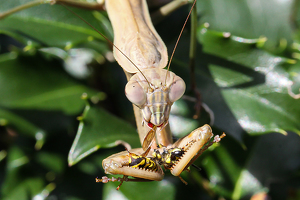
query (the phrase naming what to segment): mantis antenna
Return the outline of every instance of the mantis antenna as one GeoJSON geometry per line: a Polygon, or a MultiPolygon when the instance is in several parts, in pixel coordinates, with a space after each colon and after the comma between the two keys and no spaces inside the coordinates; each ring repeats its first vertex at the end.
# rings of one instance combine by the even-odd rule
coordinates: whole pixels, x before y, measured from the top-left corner
{"type": "Polygon", "coordinates": [[[188,20],[195,5],[197,0],[194,0],[193,4],[185,21],[180,33],[176,42],[172,53],[167,67],[167,71],[165,80],[165,84],[166,86],[167,76],[169,71],[170,65],[174,55],[176,49],[178,45],[180,39],[182,35],[184,29],[188,20]]]}
{"type": "Polygon", "coordinates": [[[84,22],[98,33],[114,47],[127,59],[132,63],[135,68],[141,73],[147,82],[150,88],[151,88],[151,84],[150,83],[146,77],[135,63],[124,53],[115,45],[103,34],[98,30],[94,27],[88,22],[76,13],[70,9],[62,3],[60,2],[61,3],[57,3],[61,5],[71,12],[76,16],[79,18],[84,22]]]}

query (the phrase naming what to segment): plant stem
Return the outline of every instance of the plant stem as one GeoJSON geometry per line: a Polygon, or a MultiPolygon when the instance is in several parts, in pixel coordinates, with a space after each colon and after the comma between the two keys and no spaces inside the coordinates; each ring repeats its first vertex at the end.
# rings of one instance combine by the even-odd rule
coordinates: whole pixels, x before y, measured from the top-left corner
{"type": "Polygon", "coordinates": [[[10,15],[15,13],[26,9],[29,8],[42,4],[52,3],[51,2],[51,0],[34,0],[36,1],[32,1],[19,6],[5,12],[4,13],[0,13],[0,20],[6,18],[4,17],[8,17],[10,15]]]}
{"type": "Polygon", "coordinates": [[[8,16],[15,13],[29,8],[43,4],[62,4],[80,8],[92,10],[103,10],[103,4],[86,2],[80,2],[72,0],[35,0],[30,2],[29,2],[14,8],[3,13],[0,13],[0,20],[3,19],[8,16]]]}
{"type": "Polygon", "coordinates": [[[195,65],[196,47],[197,44],[196,39],[197,21],[197,6],[195,5],[192,11],[191,16],[191,27],[190,44],[189,58],[190,60],[189,65],[190,69],[191,79],[191,87],[193,91],[196,87],[195,74],[195,65]]]}

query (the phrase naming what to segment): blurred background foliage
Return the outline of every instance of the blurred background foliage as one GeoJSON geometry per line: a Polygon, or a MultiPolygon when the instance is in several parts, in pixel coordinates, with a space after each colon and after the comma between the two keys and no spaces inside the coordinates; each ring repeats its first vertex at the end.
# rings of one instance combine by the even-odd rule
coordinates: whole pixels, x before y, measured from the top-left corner
{"type": "MultiPolygon", "coordinates": [[[[113,183],[103,184],[95,183],[95,177],[100,177],[104,175],[101,163],[105,157],[123,150],[121,146],[114,147],[114,141],[120,139],[130,143],[134,147],[140,147],[131,105],[124,95],[126,80],[122,70],[112,58],[111,48],[103,38],[74,15],[59,5],[41,5],[18,12],[0,21],[0,158],[0,171],[1,199],[52,199],[74,200],[81,199],[243,199],[300,199],[300,100],[296,98],[300,86],[299,1],[287,0],[252,1],[240,0],[198,0],[197,5],[198,20],[197,31],[196,82],[203,101],[214,113],[213,130],[216,135],[226,131],[227,136],[219,144],[208,149],[195,163],[201,170],[192,169],[190,173],[185,172],[181,175],[188,183],[187,187],[177,178],[167,173],[163,181],[144,183],[124,183],[119,192],[115,190],[117,184],[113,183]],[[87,94],[88,98],[81,99],[83,93],[87,94]]],[[[194,120],[194,93],[189,89],[191,84],[188,65],[189,55],[190,25],[187,25],[170,69],[185,80],[188,88],[185,97],[174,104],[170,118],[170,125],[175,138],[181,137],[203,124],[212,122],[208,113],[203,108],[199,119],[194,120]]],[[[155,26],[171,52],[190,7],[183,6],[155,26]]],[[[105,11],[90,11],[72,8],[73,10],[112,40],[113,36],[111,26],[105,11]]],[[[0,1],[0,12],[2,13],[30,1],[28,0],[0,1]]]]}

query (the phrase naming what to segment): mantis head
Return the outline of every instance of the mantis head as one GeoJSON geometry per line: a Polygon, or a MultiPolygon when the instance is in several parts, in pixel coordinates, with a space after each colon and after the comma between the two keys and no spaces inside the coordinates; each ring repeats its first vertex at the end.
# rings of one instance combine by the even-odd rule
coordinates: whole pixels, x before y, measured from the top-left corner
{"type": "Polygon", "coordinates": [[[172,72],[162,69],[156,69],[152,68],[143,71],[144,76],[139,73],[135,74],[130,80],[127,84],[125,88],[125,93],[128,99],[142,110],[144,120],[149,127],[152,128],[151,125],[158,126],[158,127],[163,126],[168,122],[170,110],[173,103],[183,96],[186,86],[184,80],[172,72]],[[147,79],[146,81],[145,76],[147,79]]]}

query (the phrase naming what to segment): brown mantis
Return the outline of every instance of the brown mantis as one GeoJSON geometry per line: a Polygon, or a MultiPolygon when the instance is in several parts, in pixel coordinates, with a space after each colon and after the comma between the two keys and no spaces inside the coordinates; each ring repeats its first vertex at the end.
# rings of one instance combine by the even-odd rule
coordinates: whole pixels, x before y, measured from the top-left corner
{"type": "MultiPolygon", "coordinates": [[[[106,158],[103,162],[103,167],[106,173],[115,174],[120,174],[126,176],[121,182],[127,179],[127,176],[131,176],[142,179],[160,181],[164,175],[160,167],[155,171],[153,167],[147,167],[138,162],[133,165],[132,157],[129,153],[135,153],[135,158],[146,161],[150,159],[155,150],[157,155],[172,155],[174,149],[178,149],[183,152],[176,158],[169,161],[166,159],[160,159],[154,161],[170,169],[173,175],[179,176],[181,172],[187,169],[194,161],[207,147],[203,146],[210,140],[213,135],[210,126],[205,125],[197,129],[185,137],[180,139],[173,144],[171,133],[168,130],[168,121],[171,105],[183,95],[185,88],[185,84],[183,80],[172,72],[163,69],[168,63],[166,47],[154,28],[150,19],[146,2],[138,0],[106,0],[106,7],[113,26],[115,35],[114,48],[115,58],[124,70],[129,81],[125,89],[126,95],[131,102],[137,106],[134,106],[140,140],[144,149],[135,149],[118,153],[106,158]],[[157,145],[162,146],[157,149],[157,145]],[[153,140],[156,135],[156,141],[153,140]],[[168,152],[164,154],[161,152],[168,152]]],[[[216,138],[215,143],[219,140],[216,138]]]]}
{"type": "MultiPolygon", "coordinates": [[[[142,160],[132,166],[131,156],[125,151],[111,156],[103,160],[103,166],[105,173],[114,174],[120,174],[124,175],[124,179],[108,179],[105,177],[101,179],[96,179],[97,182],[120,181],[121,182],[130,180],[126,176],[131,176],[140,179],[161,181],[164,175],[159,166],[154,165],[153,169],[146,165],[144,158],[154,150],[160,161],[166,169],[170,169],[172,174],[180,177],[181,172],[187,169],[195,160],[206,149],[205,145],[213,136],[212,131],[209,125],[202,126],[183,138],[172,144],[171,134],[166,131],[171,105],[182,96],[185,90],[185,85],[184,81],[173,73],[163,69],[167,63],[167,56],[166,47],[152,25],[145,0],[141,1],[132,0],[128,1],[120,0],[106,0],[106,7],[115,32],[114,46],[114,52],[116,60],[124,70],[128,80],[125,90],[126,96],[134,105],[135,112],[140,139],[143,149],[139,149],[131,150],[137,153],[136,158],[142,160]],[[169,161],[160,158],[172,154],[172,149],[179,149],[180,155],[172,160],[172,155],[169,161]],[[162,151],[167,153],[163,154],[156,148],[157,144],[164,146],[162,151]],[[156,132],[156,141],[149,149],[156,132]]],[[[213,142],[219,142],[218,136],[213,142]]]]}
{"type": "Polygon", "coordinates": [[[146,1],[134,0],[106,0],[106,8],[114,30],[114,55],[119,64],[123,69],[127,77],[128,82],[125,88],[125,92],[128,99],[135,105],[134,108],[140,140],[143,148],[120,152],[104,159],[102,164],[106,174],[120,174],[125,176],[122,178],[114,178],[110,179],[106,177],[100,179],[96,178],[96,182],[120,181],[121,185],[123,181],[134,181],[153,180],[158,181],[162,180],[164,175],[163,171],[159,165],[164,165],[165,169],[169,169],[174,176],[180,176],[181,172],[187,169],[201,154],[206,149],[215,142],[219,141],[220,137],[215,137],[214,141],[205,146],[213,136],[212,131],[209,125],[202,126],[173,144],[171,133],[167,131],[168,122],[171,105],[182,96],[185,90],[185,84],[183,80],[168,70],[163,69],[167,64],[167,52],[166,47],[154,28],[151,21],[147,6],[146,1]],[[128,179],[128,175],[133,177],[136,179],[128,179]],[[161,148],[156,148],[158,144],[161,148]]]}

